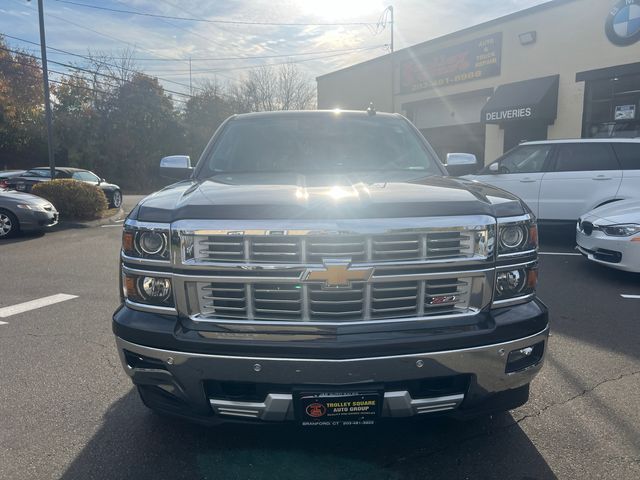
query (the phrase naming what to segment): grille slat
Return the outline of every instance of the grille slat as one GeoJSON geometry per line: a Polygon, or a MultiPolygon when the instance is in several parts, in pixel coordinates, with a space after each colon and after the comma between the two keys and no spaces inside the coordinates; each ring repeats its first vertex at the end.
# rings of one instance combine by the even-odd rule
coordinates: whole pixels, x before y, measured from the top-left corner
{"type": "Polygon", "coordinates": [[[300,304],[300,300],[284,299],[263,299],[265,298],[257,299],[256,297],[255,302],[258,303],[273,303],[294,304],[300,304]]]}
{"type": "Polygon", "coordinates": [[[311,247],[343,247],[358,246],[362,246],[363,242],[344,242],[336,243],[338,242],[330,243],[314,243],[312,242],[308,244],[311,247]]]}
{"type": "Polygon", "coordinates": [[[374,314],[377,313],[398,312],[401,311],[415,311],[415,306],[403,306],[405,307],[401,307],[379,308],[372,308],[372,311],[374,314]]]}
{"type": "Polygon", "coordinates": [[[337,312],[327,311],[323,311],[311,310],[312,315],[320,316],[333,317],[337,317],[354,316],[362,314],[362,310],[343,311],[337,312]]]}
{"type": "Polygon", "coordinates": [[[472,238],[467,235],[457,235],[453,241],[451,238],[430,238],[429,241],[431,243],[439,243],[457,241],[465,241],[470,240],[470,238],[472,238]]]}
{"type": "Polygon", "coordinates": [[[333,300],[327,301],[313,300],[311,303],[314,305],[342,305],[347,304],[362,303],[362,302],[361,298],[360,300],[333,300]]]}
{"type": "Polygon", "coordinates": [[[316,256],[327,257],[331,258],[333,256],[361,256],[365,254],[364,249],[359,251],[345,251],[341,252],[325,251],[317,251],[312,253],[311,256],[316,256]]]}

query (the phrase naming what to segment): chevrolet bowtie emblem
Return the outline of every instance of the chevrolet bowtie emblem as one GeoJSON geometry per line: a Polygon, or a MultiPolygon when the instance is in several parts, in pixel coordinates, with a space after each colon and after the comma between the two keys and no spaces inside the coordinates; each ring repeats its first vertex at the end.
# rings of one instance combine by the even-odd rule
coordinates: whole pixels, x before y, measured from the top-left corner
{"type": "Polygon", "coordinates": [[[351,269],[349,263],[324,263],[324,269],[308,269],[304,274],[302,280],[305,282],[324,282],[323,286],[331,288],[350,287],[352,281],[368,281],[373,273],[373,268],[368,267],[351,269]]]}

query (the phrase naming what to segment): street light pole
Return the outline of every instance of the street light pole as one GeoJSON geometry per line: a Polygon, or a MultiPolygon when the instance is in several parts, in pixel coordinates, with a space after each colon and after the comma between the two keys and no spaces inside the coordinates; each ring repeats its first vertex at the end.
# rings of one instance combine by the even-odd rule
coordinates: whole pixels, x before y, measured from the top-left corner
{"type": "Polygon", "coordinates": [[[53,143],[53,134],[52,115],[50,99],[46,45],[44,19],[44,15],[43,0],[38,0],[39,26],[40,35],[41,57],[43,77],[44,92],[45,114],[47,130],[47,137],[49,164],[52,180],[55,179],[55,163],[53,143]]]}
{"type": "Polygon", "coordinates": [[[391,79],[391,107],[392,113],[395,113],[395,66],[394,43],[394,10],[392,4],[388,8],[390,19],[390,47],[391,79]]]}

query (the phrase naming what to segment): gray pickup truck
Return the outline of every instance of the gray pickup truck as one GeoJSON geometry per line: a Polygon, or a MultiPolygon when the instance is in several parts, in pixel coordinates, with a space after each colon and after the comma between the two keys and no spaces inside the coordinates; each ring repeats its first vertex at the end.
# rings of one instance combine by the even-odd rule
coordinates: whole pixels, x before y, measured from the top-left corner
{"type": "Polygon", "coordinates": [[[113,329],[123,365],[149,409],[202,422],[297,422],[306,426],[370,424],[383,419],[415,416],[448,415],[464,418],[511,409],[527,402],[530,383],[542,366],[549,332],[547,307],[536,297],[537,269],[537,221],[523,202],[505,191],[476,182],[451,177],[430,146],[410,122],[400,115],[369,112],[313,111],[245,114],[231,117],[217,130],[194,169],[186,156],[167,157],[160,162],[163,174],[185,179],[145,198],[133,209],[125,222],[121,255],[121,305],[113,315],[113,329]]]}

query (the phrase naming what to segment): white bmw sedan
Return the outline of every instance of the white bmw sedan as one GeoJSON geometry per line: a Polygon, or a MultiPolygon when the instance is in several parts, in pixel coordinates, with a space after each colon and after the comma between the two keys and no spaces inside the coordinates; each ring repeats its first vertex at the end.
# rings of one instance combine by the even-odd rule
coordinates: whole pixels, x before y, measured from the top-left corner
{"type": "Polygon", "coordinates": [[[623,200],[599,207],[581,216],[577,224],[577,230],[576,239],[579,251],[590,260],[618,269],[633,272],[640,272],[640,200],[623,200]]]}

